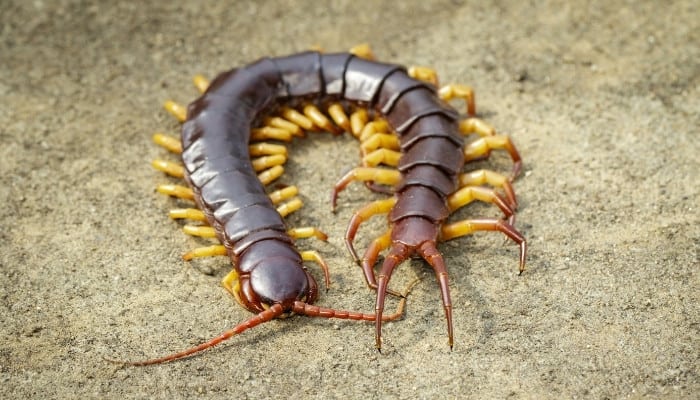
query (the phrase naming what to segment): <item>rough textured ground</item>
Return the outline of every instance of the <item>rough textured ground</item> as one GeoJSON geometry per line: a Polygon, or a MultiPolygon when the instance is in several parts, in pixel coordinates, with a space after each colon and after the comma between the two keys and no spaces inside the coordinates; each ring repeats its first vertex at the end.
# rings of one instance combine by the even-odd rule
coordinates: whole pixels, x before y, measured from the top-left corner
{"type": "MultiPolygon", "coordinates": [[[[147,2],[17,1],[4,3],[0,11],[0,277],[1,291],[0,398],[105,398],[289,398],[437,398],[690,398],[700,390],[699,361],[700,156],[700,9],[697,1],[596,1],[584,6],[556,0],[532,3],[500,1],[488,6],[478,1],[387,2],[381,7],[347,0],[324,9],[315,2],[147,2]],[[384,353],[375,352],[371,325],[302,318],[274,321],[195,358],[148,368],[121,368],[103,361],[103,357],[138,359],[182,349],[212,336],[249,316],[217,283],[229,268],[225,259],[184,263],[179,255],[201,242],[183,235],[164,213],[177,202],[154,193],[155,185],[169,180],[149,167],[149,161],[166,153],[149,143],[152,131],[176,132],[178,126],[159,106],[168,97],[187,103],[196,94],[188,82],[194,73],[212,74],[266,55],[283,55],[318,44],[329,50],[344,50],[359,42],[370,42],[381,60],[436,66],[443,81],[473,84],[481,116],[514,138],[525,160],[524,173],[515,185],[521,204],[517,225],[529,239],[528,272],[518,277],[516,248],[496,234],[481,234],[441,245],[449,265],[455,310],[456,346],[449,351],[437,285],[426,265],[415,260],[396,270],[395,286],[423,277],[410,298],[405,320],[385,325],[384,353]]],[[[343,194],[338,215],[331,214],[327,201],[330,185],[357,160],[357,145],[352,139],[318,135],[293,144],[288,172],[281,181],[300,185],[307,207],[289,220],[292,225],[317,225],[332,235],[329,243],[306,242],[302,245],[320,251],[332,267],[333,289],[321,297],[320,304],[371,311],[374,299],[341,242],[344,227],[353,210],[374,197],[360,184],[343,194]]],[[[361,246],[382,231],[384,222],[378,218],[360,231],[361,246]]],[[[457,217],[499,215],[494,207],[470,206],[457,217]]],[[[510,160],[500,154],[484,165],[507,172],[510,160]]]]}

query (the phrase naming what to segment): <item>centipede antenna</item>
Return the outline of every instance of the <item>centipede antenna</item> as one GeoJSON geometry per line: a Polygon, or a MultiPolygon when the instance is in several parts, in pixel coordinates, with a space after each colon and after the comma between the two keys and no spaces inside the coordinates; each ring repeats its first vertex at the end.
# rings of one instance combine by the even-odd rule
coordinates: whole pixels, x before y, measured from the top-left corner
{"type": "Polygon", "coordinates": [[[140,361],[127,361],[105,358],[105,360],[116,364],[134,366],[144,366],[165,363],[186,357],[205,350],[215,346],[222,342],[227,340],[232,337],[256,326],[269,321],[279,316],[283,313],[283,307],[279,304],[274,304],[268,309],[247,319],[233,328],[222,333],[216,337],[199,345],[183,351],[157,358],[140,361]]]}

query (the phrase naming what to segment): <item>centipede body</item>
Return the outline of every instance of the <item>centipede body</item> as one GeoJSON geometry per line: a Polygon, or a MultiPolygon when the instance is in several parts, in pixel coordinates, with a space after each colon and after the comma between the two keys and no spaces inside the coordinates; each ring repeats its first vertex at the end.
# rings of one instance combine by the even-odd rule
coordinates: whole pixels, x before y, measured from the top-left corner
{"type": "MultiPolygon", "coordinates": [[[[466,160],[487,156],[492,149],[506,148],[516,163],[514,176],[519,168],[520,158],[509,140],[486,130],[474,119],[461,120],[460,114],[443,100],[452,96],[436,88],[432,83],[413,78],[404,66],[373,61],[347,53],[324,53],[310,51],[283,57],[266,57],[240,68],[236,68],[218,75],[202,95],[188,106],[181,134],[182,174],[192,192],[193,199],[235,266],[228,278],[229,288],[239,302],[257,315],[208,343],[174,355],[132,364],[143,365],[173,360],[204,349],[269,319],[293,312],[306,315],[372,320],[376,323],[377,349],[381,346],[381,323],[386,293],[398,294],[387,287],[393,268],[413,253],[421,256],[432,266],[440,283],[452,347],[452,319],[446,267],[436,247],[438,240],[460,236],[480,230],[499,230],[521,245],[521,272],[524,266],[525,240],[510,223],[516,206],[513,189],[501,175],[489,171],[461,172],[466,160]],[[356,168],[340,180],[334,189],[333,205],[339,191],[355,180],[389,185],[392,198],[373,203],[354,214],[345,239],[353,256],[362,266],[368,284],[377,290],[375,314],[351,313],[310,307],[317,297],[319,288],[307,270],[282,217],[275,208],[251,160],[251,139],[275,139],[271,133],[252,128],[264,124],[265,118],[295,107],[311,107],[309,114],[325,108],[336,124],[320,127],[338,132],[351,127],[358,138],[365,123],[356,128],[346,115],[348,111],[367,110],[390,127],[389,133],[398,135],[398,148],[394,144],[381,149],[386,155],[398,149],[399,155],[384,163],[396,166],[396,170],[367,166],[356,168]],[[444,224],[450,212],[474,199],[492,202],[500,207],[509,220],[468,220],[468,227],[444,224]],[[380,213],[388,213],[389,231],[376,240],[360,260],[351,244],[358,227],[367,218],[380,213]],[[478,132],[486,144],[464,147],[464,133],[478,132]],[[373,267],[379,252],[390,248],[377,279],[373,267]],[[477,188],[482,183],[499,186],[507,193],[505,200],[493,190],[477,188]]],[[[473,96],[469,90],[465,97],[470,112],[474,111],[473,96]]]]}

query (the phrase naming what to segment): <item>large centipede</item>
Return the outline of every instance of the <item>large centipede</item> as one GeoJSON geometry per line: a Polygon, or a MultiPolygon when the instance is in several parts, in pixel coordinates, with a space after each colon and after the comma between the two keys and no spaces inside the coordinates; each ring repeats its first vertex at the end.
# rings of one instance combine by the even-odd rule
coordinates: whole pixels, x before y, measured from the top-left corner
{"type": "Polygon", "coordinates": [[[393,268],[409,256],[417,253],[433,267],[440,285],[447,320],[450,348],[453,342],[451,306],[446,267],[436,245],[438,239],[446,240],[480,230],[499,230],[521,245],[520,272],[524,269],[525,239],[511,224],[516,204],[515,194],[507,177],[487,170],[460,173],[465,161],[487,157],[492,149],[506,148],[515,162],[513,177],[520,168],[520,157],[508,137],[495,134],[493,129],[478,119],[468,118],[458,123],[459,114],[444,101],[454,97],[464,98],[470,116],[475,113],[473,91],[459,84],[436,90],[436,76],[431,69],[405,67],[373,61],[368,48],[360,47],[351,52],[326,54],[312,51],[281,57],[266,57],[246,66],[222,73],[209,84],[202,77],[194,80],[204,93],[185,109],[171,102],[165,106],[183,121],[180,142],[161,134],[154,137],[156,142],[181,155],[183,165],[157,160],[153,166],[171,175],[184,178],[189,186],[165,185],[158,188],[163,193],[193,200],[199,209],[172,210],[171,217],[203,221],[209,226],[184,226],[188,234],[217,237],[221,244],[192,250],[185,258],[228,254],[235,268],[221,282],[238,302],[256,314],[235,327],[198,346],[160,358],[122,363],[132,365],[148,365],[171,361],[202,351],[246,330],[276,318],[296,314],[318,317],[375,321],[377,347],[381,349],[381,321],[400,317],[406,296],[387,287],[393,268]],[[353,215],[345,240],[355,260],[361,263],[368,285],[377,290],[375,314],[335,310],[311,305],[318,297],[318,285],[302,263],[309,259],[320,263],[328,286],[328,268],[316,252],[297,252],[293,239],[314,236],[324,239],[325,234],[313,228],[287,229],[283,216],[301,207],[294,186],[267,194],[264,187],[282,174],[287,149],[266,140],[288,140],[311,128],[336,132],[349,131],[362,140],[364,166],[354,169],[336,184],[333,193],[333,208],[339,191],[355,180],[366,181],[373,190],[395,193],[390,199],[373,202],[353,215]],[[360,261],[352,244],[359,225],[372,215],[389,212],[390,230],[374,241],[360,261]],[[508,219],[482,219],[443,224],[450,212],[476,199],[497,204],[508,219]],[[383,316],[386,292],[402,297],[397,313],[383,316]],[[391,247],[377,279],[373,268],[380,251],[391,247]],[[478,133],[482,138],[465,147],[461,134],[478,133]],[[491,189],[478,186],[485,183],[503,188],[505,198],[491,189]],[[398,166],[398,170],[378,168],[380,163],[398,166]],[[319,108],[328,110],[329,119],[319,108]]]}

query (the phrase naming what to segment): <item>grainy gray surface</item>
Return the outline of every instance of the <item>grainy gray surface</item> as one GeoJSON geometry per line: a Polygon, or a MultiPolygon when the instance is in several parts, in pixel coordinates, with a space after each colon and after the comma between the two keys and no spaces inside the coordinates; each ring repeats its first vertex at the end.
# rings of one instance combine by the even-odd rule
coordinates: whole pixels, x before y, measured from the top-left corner
{"type": "MultiPolygon", "coordinates": [[[[698,312],[700,240],[700,138],[700,8],[697,1],[596,1],[583,5],[554,0],[545,2],[436,1],[369,3],[343,0],[325,8],[316,2],[154,2],[10,1],[0,6],[0,269],[1,299],[0,398],[87,398],[287,398],[293,395],[309,398],[691,398],[700,390],[698,312]],[[188,81],[194,73],[212,74],[266,55],[283,55],[318,44],[329,50],[344,50],[359,42],[370,42],[381,60],[435,66],[443,81],[473,84],[482,116],[516,142],[525,160],[524,174],[515,184],[521,203],[517,224],[530,243],[527,274],[516,276],[517,249],[497,234],[481,234],[441,245],[449,265],[455,310],[456,347],[449,352],[436,282],[424,263],[414,261],[396,270],[397,287],[418,276],[424,279],[412,293],[404,321],[386,324],[384,353],[374,351],[372,325],[296,317],[267,324],[194,358],[149,368],[120,368],[103,361],[103,357],[136,359],[168,353],[198,343],[249,316],[217,283],[229,268],[224,258],[183,263],[180,254],[202,242],[184,236],[164,213],[177,202],[154,193],[155,185],[169,180],[149,167],[149,161],[165,153],[149,143],[152,131],[176,132],[178,126],[159,106],[165,98],[188,102],[195,94],[188,81]]],[[[342,195],[339,213],[332,215],[327,202],[330,185],[357,160],[357,145],[352,139],[317,135],[293,145],[288,172],[281,181],[300,185],[307,207],[289,220],[292,225],[318,225],[332,236],[329,243],[303,242],[324,255],[332,268],[333,287],[319,299],[322,304],[371,311],[374,299],[341,242],[350,212],[374,197],[359,183],[342,195]]],[[[380,217],[360,231],[361,246],[384,229],[380,217]]],[[[470,206],[458,216],[499,215],[493,207],[470,206]]],[[[511,164],[500,154],[486,165],[504,171],[511,164]]]]}

